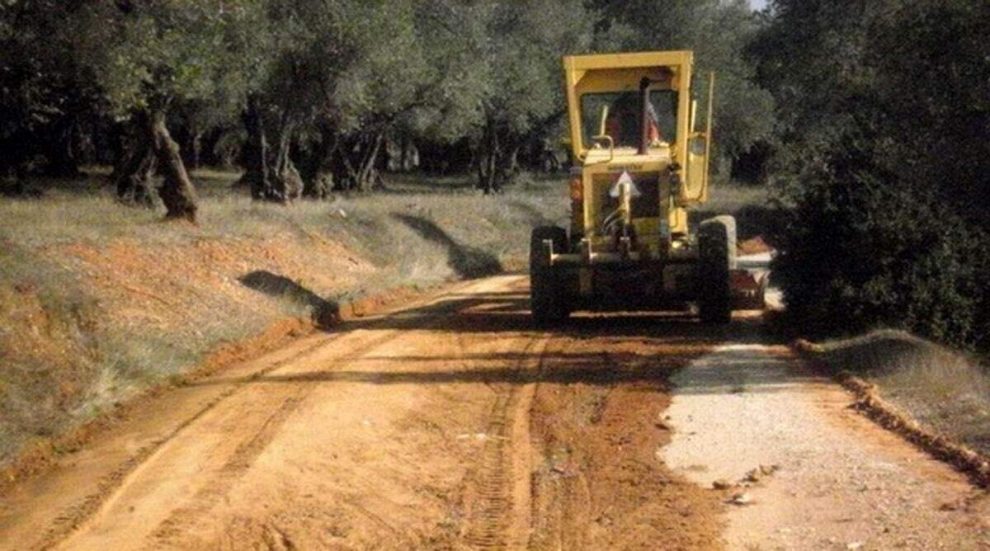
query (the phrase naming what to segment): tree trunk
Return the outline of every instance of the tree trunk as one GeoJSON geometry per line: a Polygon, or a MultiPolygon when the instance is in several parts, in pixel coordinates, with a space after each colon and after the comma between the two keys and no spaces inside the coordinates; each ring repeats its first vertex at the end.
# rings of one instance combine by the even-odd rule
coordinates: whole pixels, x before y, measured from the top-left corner
{"type": "Polygon", "coordinates": [[[264,117],[257,98],[251,97],[248,102],[248,107],[241,116],[249,138],[244,147],[244,159],[245,171],[240,183],[249,185],[253,199],[286,203],[301,196],[303,185],[302,179],[291,157],[292,141],[294,126],[287,116],[283,115],[276,130],[276,146],[273,152],[270,147],[264,117]]]}
{"type": "Polygon", "coordinates": [[[197,170],[201,165],[201,156],[203,132],[194,127],[189,129],[185,147],[184,148],[185,155],[184,158],[189,170],[197,170]]]}
{"type": "Polygon", "coordinates": [[[344,170],[345,189],[350,189],[365,192],[371,191],[380,180],[380,175],[378,169],[378,163],[384,139],[384,130],[371,137],[365,136],[353,141],[346,141],[344,147],[339,151],[341,164],[344,170]]]}
{"type": "Polygon", "coordinates": [[[483,193],[488,194],[500,193],[505,185],[514,179],[519,171],[519,154],[521,147],[519,140],[514,138],[509,132],[505,131],[500,132],[496,122],[490,121],[486,126],[482,139],[477,146],[476,159],[477,159],[478,187],[483,193]]]}
{"type": "Polygon", "coordinates": [[[279,143],[273,165],[273,172],[268,180],[272,183],[272,199],[285,203],[300,197],[303,189],[303,182],[298,170],[293,162],[291,157],[293,126],[284,119],[280,129],[279,143]]]}
{"type": "Polygon", "coordinates": [[[256,200],[267,199],[271,185],[269,181],[268,156],[268,142],[257,97],[250,97],[245,110],[242,114],[242,119],[248,138],[243,148],[243,160],[245,172],[238,183],[249,186],[252,198],[256,200]]]}
{"type": "Polygon", "coordinates": [[[160,172],[163,177],[163,183],[159,194],[167,210],[166,219],[184,219],[196,223],[197,206],[195,190],[188,175],[180,153],[180,148],[172,138],[167,128],[164,111],[153,111],[150,118],[150,132],[160,172]]]}
{"type": "Polygon", "coordinates": [[[498,136],[494,124],[490,122],[486,127],[477,155],[478,187],[485,195],[496,193],[499,189],[498,175],[497,172],[500,150],[498,136]]]}
{"type": "Polygon", "coordinates": [[[327,124],[320,124],[320,144],[314,149],[312,158],[309,164],[308,175],[304,183],[303,195],[308,198],[321,199],[328,197],[335,184],[333,161],[334,156],[337,152],[338,146],[338,138],[332,127],[327,124]]]}
{"type": "Polygon", "coordinates": [[[384,132],[379,132],[368,145],[368,150],[363,157],[358,176],[358,188],[363,192],[367,192],[372,190],[379,179],[379,173],[377,167],[377,163],[384,139],[384,132]]]}
{"type": "Polygon", "coordinates": [[[146,113],[140,112],[135,114],[129,126],[120,128],[118,141],[119,145],[118,154],[111,177],[119,200],[152,208],[155,204],[152,177],[155,170],[156,162],[153,141],[148,130],[150,124],[146,113]]]}

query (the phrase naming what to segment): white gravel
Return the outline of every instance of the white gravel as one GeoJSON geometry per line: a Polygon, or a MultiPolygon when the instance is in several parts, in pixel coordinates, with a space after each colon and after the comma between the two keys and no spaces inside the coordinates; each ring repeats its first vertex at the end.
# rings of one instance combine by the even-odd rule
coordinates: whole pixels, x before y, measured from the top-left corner
{"type": "Polygon", "coordinates": [[[727,539],[730,549],[990,549],[990,519],[986,513],[986,497],[946,465],[933,460],[894,435],[884,431],[848,408],[850,396],[835,384],[810,375],[786,348],[757,345],[726,345],[676,374],[673,403],[665,414],[674,430],[672,442],[657,452],[665,462],[691,480],[710,489],[716,480],[739,482],[754,468],[776,466],[780,469],[759,481],[724,491],[727,502],[734,497],[745,504],[729,503],[727,539]]]}

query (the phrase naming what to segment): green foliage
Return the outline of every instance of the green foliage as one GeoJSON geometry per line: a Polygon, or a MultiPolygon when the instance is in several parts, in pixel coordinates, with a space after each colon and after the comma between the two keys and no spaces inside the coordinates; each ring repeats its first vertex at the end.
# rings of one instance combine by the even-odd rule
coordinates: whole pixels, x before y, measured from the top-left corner
{"type": "Polygon", "coordinates": [[[35,132],[39,118],[54,122],[67,116],[62,103],[88,89],[94,134],[139,110],[167,111],[178,136],[194,136],[239,125],[249,97],[256,102],[268,141],[284,164],[286,147],[313,173],[343,162],[351,173],[369,174],[383,137],[424,144],[457,144],[476,165],[486,161],[500,177],[518,170],[518,152],[554,141],[564,125],[560,59],[565,54],[624,49],[692,48],[699,52],[700,69],[720,72],[717,141],[724,155],[734,159],[764,137],[770,124],[768,96],[750,83],[751,66],[742,60],[742,46],[757,24],[745,2],[662,0],[627,2],[571,0],[501,2],[497,0],[436,2],[424,0],[226,0],[222,2],[102,0],[6,0],[0,4],[0,67],[5,79],[0,91],[0,138],[35,132]]]}
{"type": "Polygon", "coordinates": [[[788,313],[804,331],[821,334],[858,332],[879,326],[902,328],[943,341],[963,346],[980,340],[981,294],[986,237],[963,221],[953,211],[936,200],[931,190],[914,188],[876,164],[877,152],[872,148],[872,140],[848,134],[846,144],[836,147],[817,171],[808,174],[790,197],[795,202],[784,231],[777,239],[782,251],[774,266],[786,295],[788,313]]]}
{"type": "Polygon", "coordinates": [[[95,76],[115,112],[121,115],[149,107],[162,108],[174,102],[206,102],[230,108],[239,104],[245,92],[255,79],[265,42],[262,0],[242,0],[222,3],[169,1],[148,3],[90,2],[74,22],[78,27],[79,57],[95,76]]]}
{"type": "MultiPolygon", "coordinates": [[[[14,168],[23,169],[38,154],[53,156],[51,150],[65,144],[69,136],[68,128],[83,112],[100,109],[99,101],[73,55],[65,54],[73,49],[73,36],[66,28],[65,21],[72,19],[78,10],[77,3],[52,0],[19,1],[5,0],[0,3],[0,152],[0,176],[14,168]]],[[[49,164],[63,159],[47,158],[49,164]]]]}
{"type": "Polygon", "coordinates": [[[990,70],[990,53],[982,38],[990,31],[990,12],[984,2],[919,2],[776,1],[775,17],[750,50],[760,61],[759,76],[778,101],[777,168],[778,189],[792,208],[787,231],[779,237],[782,251],[778,267],[791,317],[809,330],[836,332],[858,331],[880,325],[905,328],[953,345],[988,346],[990,291],[981,279],[990,266],[985,184],[990,157],[985,138],[990,125],[985,86],[990,70]]]}
{"type": "Polygon", "coordinates": [[[561,81],[560,57],[565,54],[586,52],[591,44],[592,19],[583,7],[582,2],[575,0],[560,0],[553,2],[527,1],[508,4],[492,2],[487,32],[488,43],[482,60],[490,78],[484,102],[488,119],[494,124],[503,126],[509,134],[523,135],[549,117],[563,114],[564,102],[561,81]]]}

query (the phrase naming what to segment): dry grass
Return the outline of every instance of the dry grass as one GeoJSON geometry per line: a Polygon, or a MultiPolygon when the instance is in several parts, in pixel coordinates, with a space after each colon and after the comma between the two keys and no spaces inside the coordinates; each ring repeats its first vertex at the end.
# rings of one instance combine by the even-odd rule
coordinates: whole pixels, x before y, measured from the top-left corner
{"type": "Polygon", "coordinates": [[[882,396],[926,427],[984,454],[990,454],[990,370],[973,358],[899,331],[878,331],[858,338],[824,343],[822,358],[830,368],[837,372],[846,371],[877,385],[882,396]]]}
{"type": "Polygon", "coordinates": [[[44,441],[147,388],[189,370],[220,345],[256,335],[281,318],[318,314],[321,307],[399,286],[422,286],[524,266],[531,226],[566,220],[566,190],[559,180],[527,182],[498,197],[483,197],[471,191],[468,180],[452,178],[430,183],[408,176],[389,183],[389,192],[364,196],[341,196],[326,202],[301,201],[289,207],[252,202],[242,190],[230,191],[237,174],[204,172],[194,174],[201,194],[201,224],[162,223],[162,212],[117,204],[99,173],[77,182],[45,182],[48,190],[41,199],[0,200],[0,467],[30,441],[44,441]]]}

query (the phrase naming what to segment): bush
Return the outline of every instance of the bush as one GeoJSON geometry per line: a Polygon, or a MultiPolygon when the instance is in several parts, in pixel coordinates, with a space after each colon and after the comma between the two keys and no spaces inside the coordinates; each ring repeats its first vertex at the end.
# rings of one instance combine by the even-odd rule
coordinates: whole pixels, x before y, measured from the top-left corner
{"type": "Polygon", "coordinates": [[[990,304],[982,277],[990,266],[987,237],[938,200],[931,188],[921,189],[904,181],[878,163],[884,156],[874,148],[876,141],[847,138],[833,146],[816,169],[807,171],[788,193],[792,204],[784,232],[777,237],[781,252],[775,266],[792,324],[818,336],[856,333],[880,326],[905,329],[945,343],[961,346],[986,345],[990,325],[986,311],[990,304]]]}

